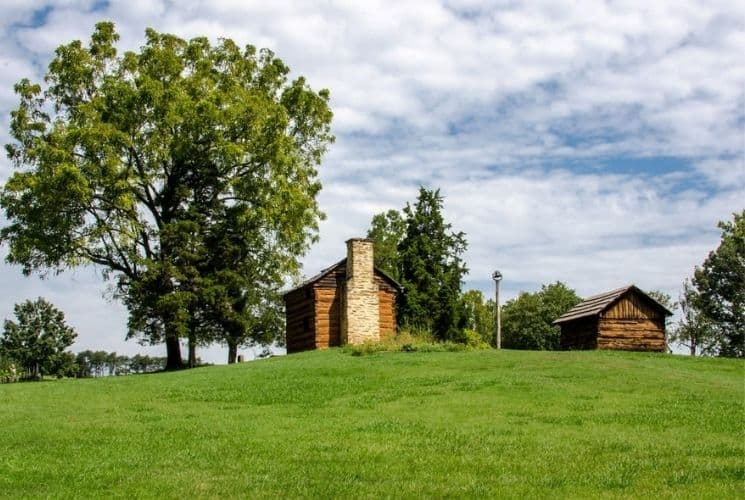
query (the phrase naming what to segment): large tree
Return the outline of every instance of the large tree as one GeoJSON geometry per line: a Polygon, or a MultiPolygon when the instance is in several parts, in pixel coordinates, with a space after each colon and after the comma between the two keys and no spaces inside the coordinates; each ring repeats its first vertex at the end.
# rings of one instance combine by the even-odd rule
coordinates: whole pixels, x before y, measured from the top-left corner
{"type": "Polygon", "coordinates": [[[35,379],[48,375],[67,375],[70,371],[74,372],[69,359],[72,355],[64,351],[72,345],[77,335],[72,328],[66,324],[63,313],[41,297],[34,301],[28,300],[14,306],[16,321],[5,320],[3,333],[0,339],[0,353],[15,362],[26,371],[26,376],[35,379]]]}
{"type": "Polygon", "coordinates": [[[523,292],[516,298],[507,302],[502,309],[502,324],[503,346],[512,349],[555,350],[560,349],[560,328],[551,323],[581,301],[575,290],[568,288],[562,281],[547,285],[543,285],[539,291],[533,293],[523,292]]]}
{"type": "Polygon", "coordinates": [[[245,338],[251,331],[249,319],[233,333],[223,333],[237,311],[245,317],[261,318],[264,295],[250,290],[277,290],[287,275],[298,271],[298,259],[316,237],[321,213],[315,199],[320,189],[316,169],[331,140],[328,90],[312,91],[301,76],[289,82],[289,69],[271,51],[239,46],[227,38],[213,45],[205,38],[183,39],[148,29],[142,50],[118,55],[115,46],[118,37],[112,23],[98,23],[87,47],[78,40],[58,48],[46,74],[46,88],[24,79],[15,86],[21,104],[11,115],[11,133],[16,142],[6,147],[17,170],[0,193],[0,203],[10,224],[0,232],[0,241],[9,244],[8,262],[22,264],[24,273],[54,271],[85,264],[99,265],[107,278],[114,278],[118,293],[130,310],[130,335],[151,343],[166,343],[168,369],[181,367],[180,337],[245,338]],[[230,270],[239,276],[229,284],[221,284],[220,279],[230,270]],[[214,254],[229,239],[229,254],[214,254]],[[221,308],[211,310],[219,298],[221,308]]]}
{"type": "Polygon", "coordinates": [[[464,232],[453,232],[451,224],[445,222],[442,212],[444,199],[438,190],[431,190],[421,187],[416,201],[413,206],[407,203],[403,211],[406,229],[398,248],[400,263],[400,280],[406,293],[399,295],[398,312],[402,321],[415,327],[429,328],[439,340],[459,340],[465,325],[465,318],[460,293],[463,278],[468,271],[462,258],[467,245],[464,232]]]}
{"type": "Polygon", "coordinates": [[[716,337],[714,327],[708,318],[700,312],[699,295],[688,280],[686,280],[678,302],[681,310],[681,316],[677,324],[673,325],[668,334],[668,344],[679,344],[689,349],[691,357],[700,354],[715,354],[716,337]]]}
{"type": "Polygon", "coordinates": [[[720,245],[708,255],[702,266],[695,269],[692,282],[695,289],[695,300],[693,304],[715,331],[718,353],[723,356],[745,357],[745,209],[741,213],[733,213],[733,222],[719,222],[722,233],[720,245]]]}

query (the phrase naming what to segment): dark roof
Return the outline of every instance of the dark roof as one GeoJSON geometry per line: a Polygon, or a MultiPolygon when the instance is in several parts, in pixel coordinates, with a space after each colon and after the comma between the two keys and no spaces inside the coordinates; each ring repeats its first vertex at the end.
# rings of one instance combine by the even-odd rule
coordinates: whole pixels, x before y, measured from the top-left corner
{"type": "Polygon", "coordinates": [[[606,310],[624,295],[628,292],[633,290],[661,309],[668,315],[673,315],[668,309],[634,285],[631,285],[600,294],[589,297],[582,302],[578,304],[554,321],[553,324],[558,324],[578,319],[597,315],[606,310]]]}
{"type": "MultiPolygon", "coordinates": [[[[344,258],[334,264],[322,270],[317,274],[301,283],[297,286],[283,293],[285,295],[309,285],[321,279],[342,265],[346,265],[347,258],[344,258]]],[[[385,272],[380,269],[376,266],[374,266],[374,271],[380,274],[388,280],[397,288],[399,292],[403,291],[403,286],[385,272]]]]}

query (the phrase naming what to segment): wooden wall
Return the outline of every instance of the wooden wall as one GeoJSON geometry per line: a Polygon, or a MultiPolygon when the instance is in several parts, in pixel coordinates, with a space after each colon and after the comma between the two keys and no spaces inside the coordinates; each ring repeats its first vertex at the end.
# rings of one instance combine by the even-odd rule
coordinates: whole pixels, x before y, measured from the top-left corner
{"type": "Polygon", "coordinates": [[[340,296],[341,288],[315,288],[315,329],[316,333],[315,348],[326,348],[341,345],[341,303],[340,296]]]}
{"type": "Polygon", "coordinates": [[[646,351],[666,351],[665,330],[665,313],[642,296],[632,292],[627,294],[607,310],[601,314],[598,331],[598,348],[605,349],[637,350],[646,351]]]}
{"type": "Polygon", "coordinates": [[[598,348],[605,349],[637,350],[644,351],[657,351],[662,352],[666,350],[664,319],[627,319],[601,318],[599,323],[598,348]]]}
{"type": "MultiPolygon", "coordinates": [[[[342,297],[346,275],[346,266],[341,263],[336,268],[316,281],[285,295],[286,319],[286,332],[287,352],[291,353],[312,349],[321,349],[341,345],[342,297]]],[[[395,307],[397,290],[388,279],[376,273],[374,282],[378,285],[380,331],[381,341],[396,333],[396,318],[395,307]]]]}
{"type": "Polygon", "coordinates": [[[609,349],[647,351],[658,351],[662,352],[666,350],[665,327],[665,312],[644,297],[632,292],[624,296],[597,317],[584,318],[561,324],[561,349],[609,349]]]}
{"type": "Polygon", "coordinates": [[[379,301],[379,315],[380,333],[381,341],[384,341],[395,335],[396,329],[396,314],[395,310],[396,294],[393,292],[383,289],[378,291],[379,301]]]}
{"type": "Polygon", "coordinates": [[[651,319],[664,318],[664,314],[660,311],[659,307],[655,307],[642,297],[634,293],[628,293],[602,314],[602,318],[617,319],[651,319]]]}
{"type": "Polygon", "coordinates": [[[315,348],[315,341],[314,296],[312,287],[309,285],[300,289],[291,292],[285,296],[286,320],[286,344],[288,353],[292,353],[315,348]]]}
{"type": "Polygon", "coordinates": [[[590,317],[588,318],[581,318],[577,320],[561,324],[561,333],[560,344],[562,349],[567,350],[584,350],[597,348],[597,336],[598,322],[596,317],[590,317]]]}

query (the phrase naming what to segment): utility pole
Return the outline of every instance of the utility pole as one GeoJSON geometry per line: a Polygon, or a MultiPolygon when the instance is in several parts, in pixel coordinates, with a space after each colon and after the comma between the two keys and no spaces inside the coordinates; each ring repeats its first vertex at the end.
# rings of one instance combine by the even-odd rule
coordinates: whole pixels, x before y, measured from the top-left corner
{"type": "Polygon", "coordinates": [[[501,349],[501,316],[499,294],[500,283],[503,277],[500,271],[496,270],[492,275],[492,279],[495,281],[496,289],[496,301],[495,305],[496,313],[495,311],[496,321],[496,340],[495,338],[496,345],[496,349],[501,349]]]}

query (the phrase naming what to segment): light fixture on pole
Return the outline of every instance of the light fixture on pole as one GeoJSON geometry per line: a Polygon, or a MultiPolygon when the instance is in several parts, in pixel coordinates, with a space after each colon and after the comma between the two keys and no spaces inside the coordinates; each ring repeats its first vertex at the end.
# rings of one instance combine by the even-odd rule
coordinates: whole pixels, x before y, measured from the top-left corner
{"type": "Polygon", "coordinates": [[[492,275],[492,279],[495,281],[496,289],[496,302],[495,306],[496,312],[496,348],[501,350],[501,323],[500,308],[499,293],[500,283],[503,277],[501,271],[495,270],[492,275]]]}

